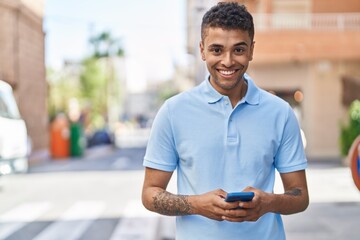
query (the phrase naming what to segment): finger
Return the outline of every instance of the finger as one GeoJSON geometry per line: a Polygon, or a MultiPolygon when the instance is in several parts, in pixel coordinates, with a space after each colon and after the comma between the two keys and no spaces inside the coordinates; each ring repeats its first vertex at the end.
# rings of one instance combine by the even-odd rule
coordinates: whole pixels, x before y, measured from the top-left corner
{"type": "Polygon", "coordinates": [[[255,190],[256,189],[250,186],[247,186],[247,187],[242,190],[242,191],[246,192],[250,192],[255,190]]]}
{"type": "Polygon", "coordinates": [[[214,206],[211,212],[212,214],[220,218],[225,215],[227,215],[226,211],[229,211],[224,209],[223,208],[214,206]]]}
{"type": "Polygon", "coordinates": [[[217,195],[224,199],[225,198],[226,198],[227,193],[222,189],[217,189],[215,192],[217,195]]]}
{"type": "Polygon", "coordinates": [[[221,207],[225,210],[230,210],[235,209],[239,207],[239,203],[241,202],[227,202],[223,201],[221,204],[221,207]]]}
{"type": "Polygon", "coordinates": [[[232,210],[226,210],[225,213],[227,214],[223,215],[227,217],[234,218],[245,217],[249,215],[246,210],[242,209],[234,209],[232,210]]]}
{"type": "Polygon", "coordinates": [[[231,222],[243,222],[246,220],[242,217],[233,217],[223,216],[222,219],[223,220],[231,222]]]}
{"type": "Polygon", "coordinates": [[[239,202],[239,207],[242,208],[249,209],[254,208],[256,207],[256,203],[255,201],[251,201],[249,202],[239,202]]]}
{"type": "Polygon", "coordinates": [[[240,212],[234,215],[227,214],[227,215],[222,216],[222,219],[227,221],[236,222],[246,222],[246,221],[250,222],[254,222],[258,220],[259,216],[254,213],[248,212],[244,213],[240,213],[240,212]]]}

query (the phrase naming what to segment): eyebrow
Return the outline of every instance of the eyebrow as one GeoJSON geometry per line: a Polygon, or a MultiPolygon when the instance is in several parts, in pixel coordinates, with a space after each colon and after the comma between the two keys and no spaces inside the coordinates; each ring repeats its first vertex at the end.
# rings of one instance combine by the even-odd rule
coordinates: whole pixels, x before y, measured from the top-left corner
{"type": "Polygon", "coordinates": [[[245,42],[241,42],[234,45],[235,46],[242,46],[243,45],[247,46],[249,45],[245,42]]]}
{"type": "MultiPolygon", "coordinates": [[[[247,46],[249,45],[245,42],[238,42],[240,43],[236,43],[234,46],[234,47],[241,46],[247,46]]],[[[224,46],[220,44],[215,44],[217,43],[213,44],[212,44],[208,46],[209,48],[218,47],[223,48],[224,46]]]]}

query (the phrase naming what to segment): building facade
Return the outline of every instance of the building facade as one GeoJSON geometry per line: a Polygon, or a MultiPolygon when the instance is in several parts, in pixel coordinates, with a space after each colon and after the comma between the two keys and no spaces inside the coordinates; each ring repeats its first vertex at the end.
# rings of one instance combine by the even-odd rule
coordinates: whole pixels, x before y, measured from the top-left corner
{"type": "Polygon", "coordinates": [[[34,150],[44,149],[48,149],[48,119],[46,99],[47,99],[47,84],[46,79],[44,53],[45,49],[44,44],[43,19],[44,0],[0,0],[0,79],[6,81],[13,87],[16,99],[22,116],[25,120],[34,150]]]}
{"type": "MultiPolygon", "coordinates": [[[[306,137],[307,143],[306,152],[309,159],[327,159],[340,157],[339,144],[340,123],[346,120],[348,104],[344,99],[347,92],[344,86],[349,86],[348,80],[360,78],[360,1],[354,0],[337,1],[333,0],[237,0],[246,6],[253,15],[255,24],[255,40],[254,59],[250,65],[248,72],[260,87],[273,92],[286,100],[293,106],[306,137]]],[[[199,55],[200,25],[201,17],[208,8],[218,1],[188,0],[188,51],[197,58],[198,71],[194,70],[194,79],[198,83],[206,77],[206,70],[199,55]]],[[[352,92],[352,98],[360,98],[360,93],[352,92]]]]}

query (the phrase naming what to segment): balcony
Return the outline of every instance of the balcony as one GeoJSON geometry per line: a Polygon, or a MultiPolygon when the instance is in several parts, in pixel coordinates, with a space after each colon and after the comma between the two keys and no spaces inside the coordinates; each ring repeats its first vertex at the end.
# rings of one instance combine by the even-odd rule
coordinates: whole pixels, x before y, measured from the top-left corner
{"type": "Polygon", "coordinates": [[[255,54],[254,63],[264,63],[287,62],[291,61],[296,62],[301,62],[325,59],[330,60],[360,60],[360,13],[348,13],[340,14],[336,14],[254,14],[255,32],[255,54]]]}
{"type": "Polygon", "coordinates": [[[344,13],[340,14],[254,14],[255,27],[257,31],[292,30],[324,31],[360,31],[360,13],[344,13]]]}

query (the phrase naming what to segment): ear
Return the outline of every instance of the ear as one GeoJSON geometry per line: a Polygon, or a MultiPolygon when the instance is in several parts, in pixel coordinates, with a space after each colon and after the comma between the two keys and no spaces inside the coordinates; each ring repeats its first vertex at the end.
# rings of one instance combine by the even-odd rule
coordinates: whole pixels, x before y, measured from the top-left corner
{"type": "Polygon", "coordinates": [[[250,48],[250,61],[254,60],[253,59],[253,55],[255,43],[255,41],[253,41],[250,48]]]}
{"type": "Polygon", "coordinates": [[[200,41],[199,45],[200,49],[201,57],[204,62],[206,60],[205,56],[204,49],[203,41],[200,41]]]}

